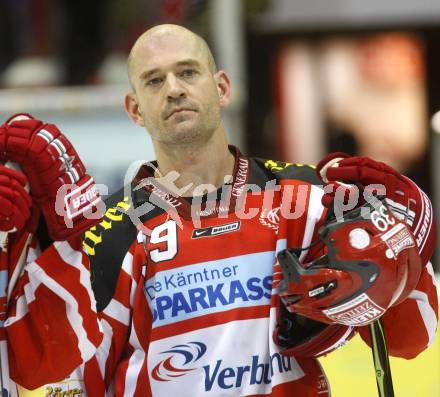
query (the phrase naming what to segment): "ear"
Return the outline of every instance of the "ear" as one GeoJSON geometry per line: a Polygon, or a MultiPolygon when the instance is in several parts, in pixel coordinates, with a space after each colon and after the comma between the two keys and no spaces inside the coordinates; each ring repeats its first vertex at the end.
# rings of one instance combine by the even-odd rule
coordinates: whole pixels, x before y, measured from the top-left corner
{"type": "Polygon", "coordinates": [[[214,78],[216,82],[219,98],[221,108],[222,107],[226,107],[229,105],[231,93],[231,83],[229,77],[226,72],[222,71],[224,70],[220,70],[214,74],[214,78]]]}
{"type": "Polygon", "coordinates": [[[127,113],[133,122],[142,127],[145,127],[144,121],[141,114],[137,100],[136,95],[134,92],[129,92],[125,97],[125,109],[127,113]]]}

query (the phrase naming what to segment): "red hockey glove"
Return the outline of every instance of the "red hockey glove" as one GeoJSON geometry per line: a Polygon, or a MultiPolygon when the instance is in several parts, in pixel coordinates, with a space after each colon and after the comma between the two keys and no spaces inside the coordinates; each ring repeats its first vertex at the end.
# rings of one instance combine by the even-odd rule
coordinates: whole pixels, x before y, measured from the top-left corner
{"type": "Polygon", "coordinates": [[[274,342],[281,347],[283,355],[298,357],[318,357],[328,353],[340,346],[354,335],[354,328],[349,327],[336,323],[331,325],[315,321],[306,317],[288,311],[282,302],[278,301],[277,306],[277,320],[273,335],[274,342]]]}
{"type": "Polygon", "coordinates": [[[35,202],[41,209],[44,215],[50,236],[55,240],[63,240],[88,228],[100,218],[100,211],[96,211],[96,207],[101,205],[99,193],[93,180],[87,173],[83,164],[72,145],[54,124],[47,124],[28,115],[15,115],[0,127],[0,160],[10,160],[20,164],[29,181],[31,193],[35,202]]]}
{"type": "Polygon", "coordinates": [[[15,170],[8,168],[3,165],[0,165],[0,231],[4,231],[9,232],[15,230],[19,230],[23,228],[30,215],[30,209],[32,202],[30,195],[25,188],[27,181],[25,175],[15,170]]]}
{"type": "MultiPolygon", "coordinates": [[[[433,210],[429,199],[410,179],[400,174],[395,170],[382,162],[378,162],[366,157],[351,157],[344,153],[332,153],[317,164],[317,173],[324,183],[328,183],[322,201],[324,205],[328,207],[335,197],[337,191],[345,190],[345,199],[350,196],[356,199],[355,205],[362,204],[366,192],[376,192],[385,195],[387,203],[396,217],[406,222],[413,233],[425,264],[430,258],[434,249],[435,235],[435,226],[433,222],[433,210]],[[362,186],[361,191],[353,184],[362,186]],[[340,184],[342,182],[350,185],[340,184]]],[[[344,197],[343,192],[338,198],[344,197]]],[[[351,206],[346,209],[355,208],[351,206]]]]}

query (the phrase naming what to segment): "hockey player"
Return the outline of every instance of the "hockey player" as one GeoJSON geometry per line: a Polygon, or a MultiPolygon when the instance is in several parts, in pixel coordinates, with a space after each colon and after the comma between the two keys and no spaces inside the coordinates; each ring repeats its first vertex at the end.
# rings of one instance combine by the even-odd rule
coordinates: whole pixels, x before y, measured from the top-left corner
{"type": "MultiPolygon", "coordinates": [[[[164,25],[147,30],[136,42],[130,54],[128,65],[133,92],[126,96],[125,107],[134,122],[150,131],[158,161],[142,166],[131,183],[107,199],[105,216],[82,236],[80,232],[89,221],[84,212],[74,210],[98,205],[87,188],[88,177],[73,148],[55,126],[36,120],[16,121],[2,126],[0,133],[1,159],[19,162],[28,178],[33,201],[42,210],[49,234],[56,242],[40,252],[30,249],[23,273],[11,295],[5,326],[8,341],[11,378],[29,389],[65,378],[77,367],[89,396],[198,396],[213,395],[330,396],[329,386],[316,357],[334,350],[358,331],[369,343],[364,324],[381,316],[385,322],[390,354],[411,359],[431,344],[437,322],[437,299],[430,260],[435,236],[431,204],[415,184],[385,165],[369,159],[339,155],[325,158],[315,172],[314,168],[246,157],[236,148],[228,146],[220,112],[229,102],[231,84],[226,73],[217,69],[208,47],[201,38],[180,26],[164,25]],[[379,215],[365,222],[352,215],[353,222],[333,224],[321,202],[328,203],[333,190],[321,187],[329,182],[346,181],[368,187],[371,183],[385,185],[388,205],[376,207],[379,215]],[[347,245],[336,258],[336,262],[353,262],[349,273],[353,281],[331,269],[337,282],[331,285],[320,271],[315,274],[326,283],[307,292],[310,273],[297,272],[305,281],[283,276],[276,255],[292,247],[304,248],[298,259],[313,270],[331,267],[327,260],[335,243],[347,245]],[[75,174],[82,190],[74,197],[66,190],[54,195],[69,172],[75,174]],[[318,297],[320,304],[301,305],[298,296],[304,292],[318,297]],[[321,230],[335,231],[336,242],[326,242],[321,230]],[[373,241],[377,248],[367,261],[362,258],[373,241]],[[71,228],[62,226],[60,213],[67,216],[71,228]],[[59,152],[55,140],[62,140],[67,150],[59,152]],[[341,299],[349,303],[348,310],[341,309],[341,299]],[[366,280],[364,269],[373,269],[366,280]]],[[[0,219],[1,230],[22,229],[25,217],[16,215],[30,202],[22,177],[0,166],[0,172],[8,177],[0,194],[9,206],[0,219]]],[[[10,249],[19,244],[18,233],[10,235],[10,249]]]]}

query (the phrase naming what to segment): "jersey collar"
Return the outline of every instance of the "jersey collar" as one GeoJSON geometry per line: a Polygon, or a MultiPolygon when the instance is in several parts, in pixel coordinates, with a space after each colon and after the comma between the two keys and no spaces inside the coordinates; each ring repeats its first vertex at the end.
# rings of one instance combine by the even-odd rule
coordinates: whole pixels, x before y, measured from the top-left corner
{"type": "Polygon", "coordinates": [[[231,183],[220,186],[216,193],[221,192],[221,194],[210,194],[203,197],[193,198],[189,200],[173,193],[154,178],[154,170],[157,169],[157,162],[155,161],[143,165],[139,170],[133,181],[133,189],[139,187],[148,193],[149,201],[167,211],[175,211],[182,217],[186,219],[214,217],[222,213],[229,213],[235,211],[244,201],[239,199],[244,195],[245,187],[249,179],[250,167],[250,163],[249,159],[241,153],[237,147],[229,145],[229,149],[235,158],[233,173],[233,178],[231,183]]]}

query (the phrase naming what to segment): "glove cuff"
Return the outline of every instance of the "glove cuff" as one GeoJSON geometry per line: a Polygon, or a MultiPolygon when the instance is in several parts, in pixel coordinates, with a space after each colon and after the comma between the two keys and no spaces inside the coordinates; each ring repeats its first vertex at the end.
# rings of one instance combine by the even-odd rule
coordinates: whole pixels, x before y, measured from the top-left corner
{"type": "Polygon", "coordinates": [[[9,124],[15,121],[24,120],[34,119],[35,118],[31,115],[27,113],[18,113],[13,115],[6,120],[5,124],[9,124]]]}
{"type": "Polygon", "coordinates": [[[101,199],[98,189],[93,180],[89,175],[85,175],[78,183],[73,185],[69,184],[62,185],[58,190],[55,197],[49,197],[41,203],[42,211],[45,217],[50,237],[54,240],[64,240],[82,232],[99,222],[104,212],[104,205],[101,199]]]}
{"type": "Polygon", "coordinates": [[[316,169],[319,178],[325,183],[329,183],[329,182],[326,176],[327,169],[333,166],[339,162],[341,160],[345,158],[351,157],[350,155],[343,152],[333,152],[324,158],[317,164],[316,169]]]}
{"type": "MultiPolygon", "coordinates": [[[[302,357],[319,357],[327,354],[344,344],[354,335],[354,329],[340,324],[330,324],[332,325],[327,325],[318,332],[311,335],[306,339],[291,341],[291,345],[282,350],[282,354],[287,356],[302,357]]],[[[274,341],[279,344],[278,337],[278,328],[274,332],[274,341]]]]}

